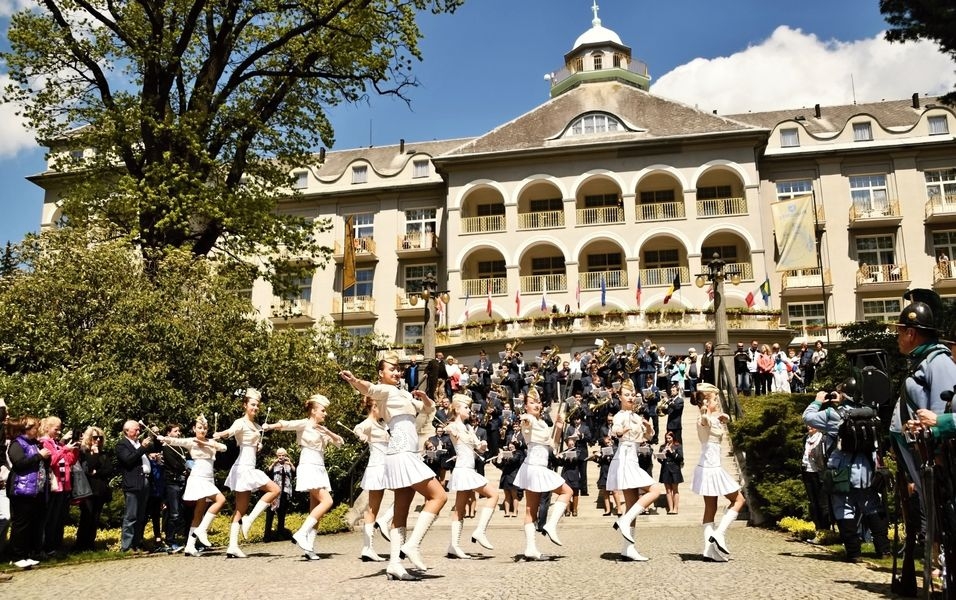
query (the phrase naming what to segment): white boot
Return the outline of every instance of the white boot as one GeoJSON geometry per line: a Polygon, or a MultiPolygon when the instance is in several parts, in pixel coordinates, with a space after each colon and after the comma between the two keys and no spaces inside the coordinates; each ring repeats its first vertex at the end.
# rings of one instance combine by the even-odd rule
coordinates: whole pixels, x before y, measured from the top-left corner
{"type": "Polygon", "coordinates": [[[241,530],[243,539],[247,539],[253,523],[257,517],[269,507],[269,504],[259,500],[254,507],[250,514],[241,518],[241,522],[242,526],[241,530]]]}
{"type": "Polygon", "coordinates": [[[641,506],[639,502],[635,502],[633,506],[629,509],[614,522],[613,528],[621,533],[625,540],[633,545],[634,541],[631,531],[632,524],[638,515],[644,512],[645,508],[641,506]]]}
{"type": "Polygon", "coordinates": [[[191,527],[190,528],[186,539],[186,543],[184,551],[184,556],[198,556],[199,552],[196,546],[196,538],[194,534],[195,528],[191,527]]]}
{"type": "Polygon", "coordinates": [[[727,558],[718,551],[717,550],[714,543],[710,541],[712,538],[714,530],[713,522],[704,524],[704,545],[702,554],[706,558],[718,562],[726,562],[727,558]]]}
{"type": "Polygon", "coordinates": [[[381,562],[386,560],[375,552],[373,548],[374,525],[371,523],[363,524],[363,546],[360,557],[363,562],[381,562]]]}
{"type": "Polygon", "coordinates": [[[226,551],[227,558],[244,558],[247,556],[239,549],[238,540],[241,527],[239,523],[232,522],[230,529],[229,544],[226,551]]]}
{"type": "Polygon", "coordinates": [[[481,508],[476,527],[471,536],[472,543],[477,543],[486,549],[493,550],[494,548],[486,536],[486,531],[491,519],[496,511],[494,507],[481,508]]]}
{"type": "Polygon", "coordinates": [[[419,581],[420,578],[407,572],[403,566],[401,560],[401,548],[404,538],[405,528],[394,528],[389,531],[390,549],[390,559],[386,569],[386,575],[388,580],[412,581],[419,581]]]}
{"type": "Polygon", "coordinates": [[[725,533],[731,523],[737,519],[739,512],[731,509],[725,513],[716,529],[713,532],[709,540],[715,544],[717,550],[722,554],[729,555],[730,551],[726,543],[725,533]]]}
{"type": "Polygon", "coordinates": [[[450,541],[446,554],[447,558],[467,559],[472,558],[460,548],[460,540],[462,532],[462,521],[451,521],[451,528],[450,541]]]}
{"type": "Polygon", "coordinates": [[[217,515],[208,511],[203,516],[201,522],[193,533],[200,544],[207,547],[211,547],[212,545],[207,536],[207,532],[209,527],[217,515]]]}
{"type": "Polygon", "coordinates": [[[625,540],[623,543],[623,547],[621,554],[622,559],[626,561],[643,562],[650,560],[638,552],[637,552],[634,544],[625,540]]]}
{"type": "Polygon", "coordinates": [[[567,503],[562,501],[557,501],[552,505],[551,512],[543,529],[543,533],[549,538],[551,542],[559,546],[563,545],[557,535],[557,526],[559,521],[564,514],[564,512],[567,507],[567,503]]]}
{"type": "Polygon", "coordinates": [[[383,538],[387,541],[390,541],[390,537],[389,533],[391,528],[391,522],[394,512],[394,505],[390,505],[387,509],[380,511],[374,522],[374,528],[378,529],[383,538]]]}
{"type": "Polygon", "coordinates": [[[424,562],[420,550],[420,545],[425,535],[438,515],[422,511],[419,515],[412,533],[406,542],[401,546],[401,550],[409,559],[414,566],[422,571],[426,571],[427,567],[424,562]]]}
{"type": "Polygon", "coordinates": [[[524,529],[526,541],[526,546],[523,554],[526,560],[540,560],[542,556],[535,543],[537,530],[533,522],[524,524],[524,529]]]}
{"type": "Polygon", "coordinates": [[[312,552],[313,548],[309,541],[310,533],[314,528],[317,523],[316,519],[310,516],[306,518],[303,524],[293,535],[293,539],[302,550],[307,553],[312,552]]]}

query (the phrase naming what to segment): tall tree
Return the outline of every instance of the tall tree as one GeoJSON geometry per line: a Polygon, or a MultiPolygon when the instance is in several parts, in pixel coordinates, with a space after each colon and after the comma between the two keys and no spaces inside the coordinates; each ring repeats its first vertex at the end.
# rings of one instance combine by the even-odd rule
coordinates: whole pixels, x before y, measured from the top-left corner
{"type": "MultiPolygon", "coordinates": [[[[936,41],[941,51],[956,59],[956,3],[952,0],[880,0],[880,10],[890,27],[886,33],[886,40],[893,42],[913,41],[922,39],[936,41]]],[[[956,104],[956,90],[942,97],[947,104],[956,104]]]]}
{"type": "MultiPolygon", "coordinates": [[[[321,265],[331,253],[315,241],[316,225],[309,220],[276,214],[277,199],[294,194],[289,169],[307,166],[309,153],[320,141],[331,148],[335,136],[326,114],[327,107],[364,98],[370,91],[401,96],[416,81],[411,72],[413,59],[420,59],[417,15],[422,11],[453,12],[464,0],[124,0],[106,3],[89,0],[40,0],[38,9],[18,12],[12,18],[8,37],[12,51],[1,54],[13,83],[5,89],[4,100],[17,102],[38,138],[49,143],[56,158],[53,168],[75,174],[62,182],[63,216],[72,223],[104,225],[135,242],[153,267],[167,248],[186,248],[196,255],[308,257],[321,265]]],[[[276,263],[261,260],[261,275],[273,275],[276,263]]]]}

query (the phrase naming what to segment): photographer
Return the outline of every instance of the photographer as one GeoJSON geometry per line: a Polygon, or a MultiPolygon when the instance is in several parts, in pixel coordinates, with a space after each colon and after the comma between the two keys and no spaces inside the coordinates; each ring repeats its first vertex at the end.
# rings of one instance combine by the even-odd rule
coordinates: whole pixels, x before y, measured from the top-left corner
{"type": "Polygon", "coordinates": [[[296,467],[290,459],[286,449],[281,447],[276,450],[276,457],[267,470],[272,479],[279,487],[280,493],[266,512],[265,524],[264,541],[270,541],[284,539],[291,539],[291,532],[285,528],[285,519],[288,508],[291,501],[293,488],[292,483],[296,467]],[[275,533],[272,529],[273,519],[277,519],[275,533]]]}
{"type": "Polygon", "coordinates": [[[877,476],[878,459],[875,431],[871,425],[875,420],[875,413],[872,409],[859,407],[851,394],[856,394],[854,379],[840,390],[832,392],[821,391],[803,413],[804,423],[823,433],[824,456],[828,457],[824,477],[824,489],[829,495],[832,514],[838,526],[847,561],[857,562],[861,555],[860,522],[871,531],[876,557],[889,556],[891,549],[887,534],[887,520],[882,494],[883,490],[881,478],[877,476]]]}

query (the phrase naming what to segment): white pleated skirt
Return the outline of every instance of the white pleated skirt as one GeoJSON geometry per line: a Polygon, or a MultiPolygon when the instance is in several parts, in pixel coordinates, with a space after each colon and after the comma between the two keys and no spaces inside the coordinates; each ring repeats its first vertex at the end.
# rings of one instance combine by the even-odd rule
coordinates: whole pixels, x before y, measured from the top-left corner
{"type": "Polygon", "coordinates": [[[241,446],[239,457],[229,471],[225,484],[228,488],[236,492],[253,491],[265,486],[272,481],[263,471],[256,469],[256,446],[241,446]]]}
{"type": "Polygon", "coordinates": [[[637,450],[638,446],[632,442],[621,442],[609,466],[606,482],[606,490],[615,491],[644,488],[654,485],[656,481],[645,471],[639,466],[637,450]]]}
{"type": "Polygon", "coordinates": [[[514,479],[514,485],[526,491],[537,492],[553,491],[561,487],[564,483],[563,478],[547,467],[549,454],[549,446],[542,444],[533,443],[528,446],[525,458],[514,479]]]}
{"type": "Polygon", "coordinates": [[[383,443],[372,443],[370,446],[370,454],[368,463],[362,478],[360,486],[363,490],[370,491],[384,490],[388,488],[385,476],[385,463],[387,444],[383,443]]]}
{"type": "Polygon", "coordinates": [[[213,461],[209,459],[200,459],[195,461],[193,467],[187,480],[183,495],[183,501],[195,501],[217,495],[220,491],[214,483],[214,472],[213,461]]]}
{"type": "Polygon", "coordinates": [[[331,485],[324,463],[324,453],[311,448],[302,448],[299,462],[296,473],[296,480],[295,491],[300,492],[321,489],[331,489],[331,485]]]}
{"type": "Polygon", "coordinates": [[[699,463],[695,468],[691,488],[697,495],[717,497],[724,496],[740,490],[740,485],[720,466],[720,455],[721,449],[719,444],[709,442],[704,445],[699,463]]]}
{"type": "Polygon", "coordinates": [[[473,468],[461,467],[455,467],[450,478],[448,488],[449,491],[468,491],[478,489],[483,487],[489,482],[486,478],[476,472],[473,468]]]}

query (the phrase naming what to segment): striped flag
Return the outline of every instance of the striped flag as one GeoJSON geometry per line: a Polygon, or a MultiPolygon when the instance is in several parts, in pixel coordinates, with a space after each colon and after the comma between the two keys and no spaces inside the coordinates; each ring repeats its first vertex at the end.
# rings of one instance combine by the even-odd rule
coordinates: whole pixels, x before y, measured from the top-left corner
{"type": "Polygon", "coordinates": [[[356,284],[355,238],[353,216],[349,215],[345,221],[345,230],[342,284],[342,291],[343,293],[356,284]]]}
{"type": "Polygon", "coordinates": [[[709,286],[707,291],[709,299],[713,302],[715,295],[715,289],[714,284],[712,281],[709,286]]]}
{"type": "Polygon", "coordinates": [[[520,317],[521,309],[520,290],[516,290],[515,299],[516,311],[516,315],[520,317]]]}
{"type": "Polygon", "coordinates": [[[469,317],[469,306],[470,294],[470,290],[466,290],[465,305],[465,309],[464,314],[466,322],[467,321],[469,317]]]}
{"type": "Polygon", "coordinates": [[[601,299],[601,305],[602,307],[606,306],[606,280],[603,274],[600,281],[601,299]]]}
{"type": "Polygon", "coordinates": [[[490,280],[487,284],[487,296],[486,311],[489,318],[492,317],[492,302],[490,286],[490,280]]]}
{"type": "Polygon", "coordinates": [[[663,303],[666,304],[669,302],[675,292],[680,289],[681,285],[680,276],[681,275],[677,274],[667,293],[664,298],[663,303]]]}
{"type": "Polygon", "coordinates": [[[769,302],[771,293],[771,289],[768,275],[765,280],[761,285],[759,289],[763,299],[764,303],[769,306],[769,302]]]}
{"type": "Polygon", "coordinates": [[[581,292],[580,281],[578,281],[576,289],[576,298],[577,310],[580,310],[581,306],[581,292]]]}
{"type": "Polygon", "coordinates": [[[639,273],[637,281],[636,294],[636,301],[638,309],[642,308],[641,307],[642,291],[641,277],[639,273]]]}

